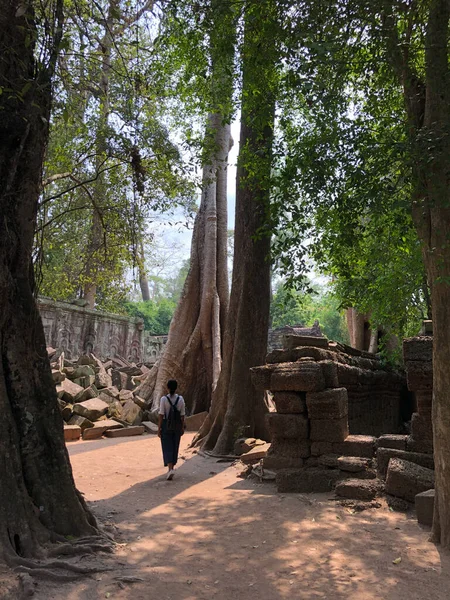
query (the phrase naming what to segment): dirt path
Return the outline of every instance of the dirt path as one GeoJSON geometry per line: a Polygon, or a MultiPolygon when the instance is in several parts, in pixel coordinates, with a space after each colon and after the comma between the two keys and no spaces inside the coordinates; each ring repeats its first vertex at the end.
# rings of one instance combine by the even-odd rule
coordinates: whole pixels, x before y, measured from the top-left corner
{"type": "Polygon", "coordinates": [[[235,467],[193,454],[185,448],[192,437],[187,434],[183,442],[182,460],[173,483],[164,480],[158,439],[151,436],[72,443],[69,448],[77,485],[96,512],[123,545],[114,556],[106,558],[106,564],[115,564],[115,571],[58,588],[38,588],[35,597],[39,600],[96,600],[102,598],[144,600],[250,600],[315,599],[340,600],[448,600],[450,596],[450,557],[439,553],[427,540],[428,532],[420,528],[414,518],[382,509],[354,513],[330,500],[331,494],[303,495],[278,495],[273,485],[238,479],[235,467]],[[134,576],[145,580],[134,583],[118,583],[116,576],[134,576]],[[400,557],[400,564],[392,562],[400,557]]]}

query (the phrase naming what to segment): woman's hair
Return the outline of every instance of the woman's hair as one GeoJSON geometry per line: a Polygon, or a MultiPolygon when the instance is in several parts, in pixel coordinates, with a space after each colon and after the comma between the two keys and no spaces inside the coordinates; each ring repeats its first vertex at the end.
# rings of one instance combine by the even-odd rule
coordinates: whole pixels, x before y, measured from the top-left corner
{"type": "Polygon", "coordinates": [[[177,381],[175,380],[169,380],[167,383],[167,387],[171,393],[175,392],[177,388],[177,381]]]}

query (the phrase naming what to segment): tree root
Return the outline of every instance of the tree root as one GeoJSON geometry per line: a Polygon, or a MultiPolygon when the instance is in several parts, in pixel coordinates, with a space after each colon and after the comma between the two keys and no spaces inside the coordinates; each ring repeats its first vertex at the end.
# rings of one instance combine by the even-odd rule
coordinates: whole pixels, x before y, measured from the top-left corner
{"type": "Polygon", "coordinates": [[[58,583],[75,581],[81,577],[81,575],[73,573],[69,574],[54,572],[48,569],[42,568],[33,568],[33,569],[23,566],[19,566],[14,570],[20,573],[24,573],[28,574],[33,578],[40,578],[56,582],[58,583]]]}
{"type": "Polygon", "coordinates": [[[55,569],[59,569],[82,575],[87,575],[99,572],[111,571],[113,567],[86,567],[60,560],[48,561],[39,561],[39,562],[19,557],[16,557],[11,560],[11,563],[16,566],[16,570],[20,570],[24,568],[28,571],[33,572],[41,570],[55,569]]]}
{"type": "Polygon", "coordinates": [[[83,554],[92,554],[96,552],[104,552],[113,553],[114,547],[110,544],[101,543],[79,544],[73,544],[68,543],[64,544],[61,544],[57,546],[50,549],[47,553],[49,557],[55,557],[61,555],[69,556],[73,556],[83,554]]]}

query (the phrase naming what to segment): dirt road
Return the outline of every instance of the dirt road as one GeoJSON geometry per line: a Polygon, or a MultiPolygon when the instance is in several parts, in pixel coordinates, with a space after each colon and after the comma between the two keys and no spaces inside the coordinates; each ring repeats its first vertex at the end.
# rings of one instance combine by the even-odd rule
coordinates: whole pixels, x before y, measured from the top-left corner
{"type": "Polygon", "coordinates": [[[122,545],[113,556],[105,558],[105,564],[115,566],[115,570],[60,587],[43,588],[40,583],[35,596],[38,600],[95,600],[105,598],[116,600],[251,600],[317,599],[338,600],[448,600],[450,596],[450,556],[441,554],[427,541],[428,531],[421,529],[413,517],[391,512],[387,508],[354,513],[329,499],[333,494],[299,495],[278,495],[273,484],[237,479],[234,466],[193,454],[185,449],[193,434],[185,434],[181,453],[186,460],[181,461],[174,481],[168,482],[164,479],[158,438],[151,436],[71,443],[69,449],[77,485],[91,504],[95,512],[122,545]],[[131,584],[116,579],[130,577],[142,579],[131,584]]]}

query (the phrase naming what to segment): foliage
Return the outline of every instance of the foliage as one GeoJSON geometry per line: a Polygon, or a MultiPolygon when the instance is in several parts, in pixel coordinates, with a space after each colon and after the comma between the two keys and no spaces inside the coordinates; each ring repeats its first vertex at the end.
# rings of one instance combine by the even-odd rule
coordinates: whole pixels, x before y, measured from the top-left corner
{"type": "Polygon", "coordinates": [[[138,245],[145,233],[146,223],[154,212],[173,211],[178,206],[183,206],[187,219],[192,217],[194,191],[188,167],[168,128],[170,120],[165,106],[148,76],[151,61],[148,50],[153,44],[151,3],[138,0],[133,4],[112,0],[91,4],[74,2],[67,5],[67,23],[57,73],[55,102],[51,123],[51,134],[44,176],[44,189],[40,206],[35,259],[41,293],[63,300],[82,295],[85,287],[93,277],[97,286],[97,306],[104,308],[117,307],[130,290],[125,277],[127,270],[138,262],[138,245]],[[96,217],[98,233],[93,246],[92,239],[96,217]]]}
{"type": "Polygon", "coordinates": [[[428,293],[419,243],[411,218],[412,168],[402,94],[385,59],[385,52],[376,12],[380,7],[361,6],[345,0],[337,0],[324,7],[322,3],[301,3],[287,24],[290,32],[285,47],[285,74],[278,120],[278,166],[272,214],[276,231],[273,250],[278,270],[292,287],[301,281],[309,263],[308,257],[313,258],[317,269],[337,282],[335,290],[342,306],[354,306],[363,312],[370,312],[373,325],[388,326],[401,335],[417,328],[417,323],[427,312],[428,293]]]}
{"type": "Polygon", "coordinates": [[[164,335],[168,333],[171,320],[177,303],[167,298],[163,298],[156,301],[152,300],[144,302],[126,302],[123,307],[130,316],[142,318],[144,322],[145,329],[155,335],[164,335]]]}
{"type": "Polygon", "coordinates": [[[348,335],[343,312],[339,305],[339,300],[333,292],[325,287],[314,286],[313,290],[307,294],[285,287],[282,283],[277,286],[271,305],[271,320],[273,328],[298,325],[305,327],[311,326],[318,320],[323,334],[332,340],[348,343],[348,335]]]}

